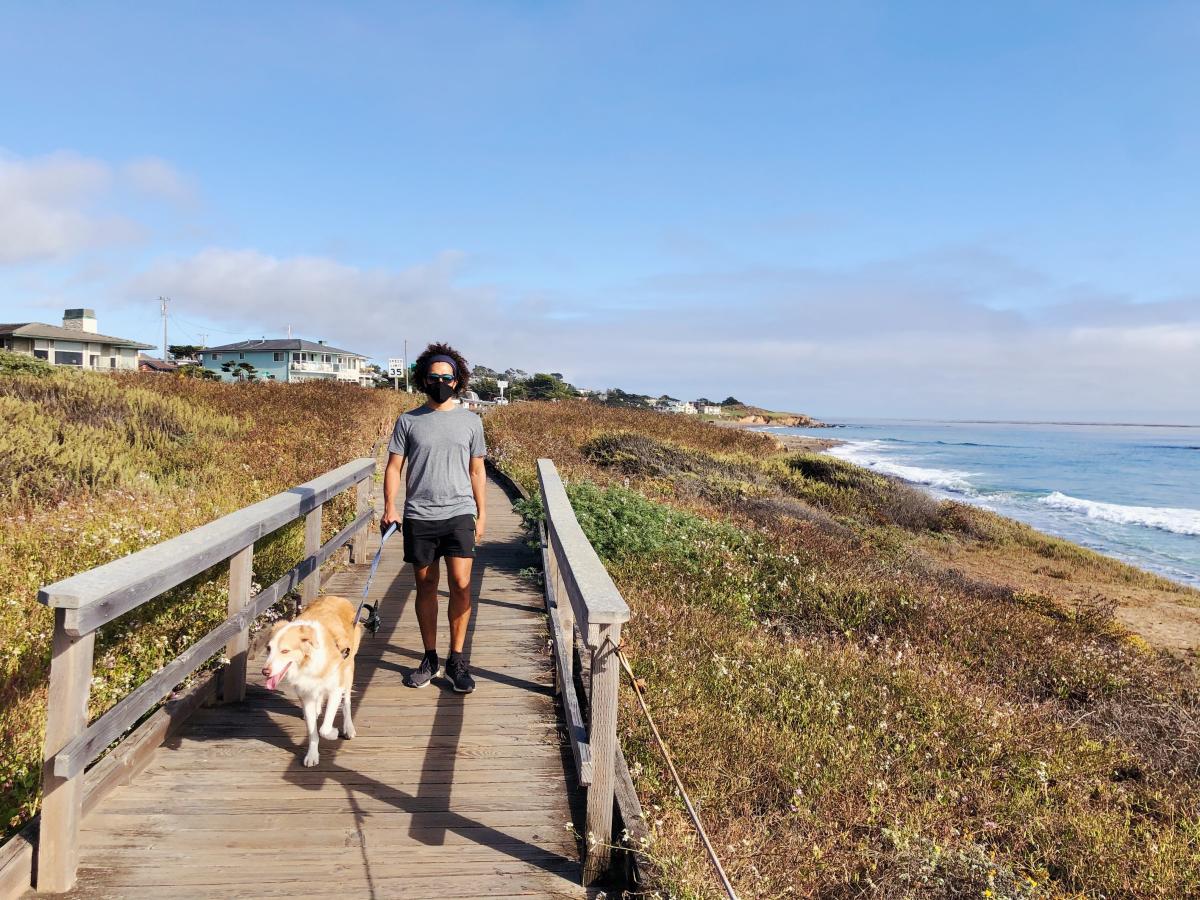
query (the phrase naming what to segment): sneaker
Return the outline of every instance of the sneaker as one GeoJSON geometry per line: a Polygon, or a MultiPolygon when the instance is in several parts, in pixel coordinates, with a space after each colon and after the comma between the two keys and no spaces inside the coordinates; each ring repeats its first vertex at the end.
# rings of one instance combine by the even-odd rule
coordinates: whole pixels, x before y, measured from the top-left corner
{"type": "Polygon", "coordinates": [[[433,678],[441,674],[437,654],[433,651],[427,651],[424,656],[419,667],[404,677],[404,684],[409,687],[416,688],[422,688],[428,685],[433,678]]]}
{"type": "Polygon", "coordinates": [[[446,668],[446,674],[452,684],[454,691],[462,693],[469,693],[475,691],[475,681],[469,673],[468,664],[463,660],[459,658],[448,661],[446,668]]]}

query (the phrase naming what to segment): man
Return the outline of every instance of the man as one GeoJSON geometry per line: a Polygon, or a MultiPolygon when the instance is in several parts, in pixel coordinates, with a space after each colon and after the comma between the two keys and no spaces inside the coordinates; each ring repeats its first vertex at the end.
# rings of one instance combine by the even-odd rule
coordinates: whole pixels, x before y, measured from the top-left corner
{"type": "Polygon", "coordinates": [[[383,527],[402,520],[405,561],[413,563],[416,585],[416,612],[425,652],[421,664],[403,680],[408,687],[423,688],[440,673],[436,642],[438,606],[439,558],[445,558],[450,599],[448,609],[451,640],[445,673],[455,691],[468,694],[476,688],[463,653],[472,608],[471,577],[475,547],[485,533],[485,444],[481,418],[455,403],[455,397],[466,390],[469,370],[466,360],[448,344],[430,344],[415,362],[416,384],[430,397],[424,405],[401,415],[394,426],[384,480],[385,509],[382,521],[383,527]],[[406,495],[402,517],[395,507],[402,469],[407,460],[406,495]]]}

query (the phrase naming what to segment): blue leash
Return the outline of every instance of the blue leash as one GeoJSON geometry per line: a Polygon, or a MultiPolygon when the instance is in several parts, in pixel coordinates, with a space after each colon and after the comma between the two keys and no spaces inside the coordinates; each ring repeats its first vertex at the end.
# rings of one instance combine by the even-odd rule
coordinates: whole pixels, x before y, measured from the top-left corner
{"type": "Polygon", "coordinates": [[[382,533],[380,546],[372,562],[367,580],[362,593],[362,598],[356,611],[354,621],[357,622],[364,607],[368,610],[368,617],[363,623],[365,629],[374,635],[382,625],[378,613],[378,604],[367,604],[366,599],[381,559],[384,546],[388,540],[398,530],[398,523],[394,522],[382,533]]]}

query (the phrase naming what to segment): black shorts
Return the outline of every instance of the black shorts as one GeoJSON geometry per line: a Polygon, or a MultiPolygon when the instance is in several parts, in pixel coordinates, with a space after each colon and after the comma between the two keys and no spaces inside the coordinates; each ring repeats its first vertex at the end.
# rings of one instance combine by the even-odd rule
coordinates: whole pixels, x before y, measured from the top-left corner
{"type": "Polygon", "coordinates": [[[439,557],[475,558],[475,515],[465,514],[441,520],[420,520],[405,518],[402,525],[404,560],[418,567],[428,566],[439,557]]]}

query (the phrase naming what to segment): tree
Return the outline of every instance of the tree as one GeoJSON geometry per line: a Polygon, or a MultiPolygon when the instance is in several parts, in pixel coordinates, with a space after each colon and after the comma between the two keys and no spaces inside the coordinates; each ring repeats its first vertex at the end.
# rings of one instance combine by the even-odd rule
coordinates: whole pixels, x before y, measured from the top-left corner
{"type": "Polygon", "coordinates": [[[237,362],[230,360],[222,365],[222,370],[230,374],[237,380],[256,381],[258,377],[258,371],[253,365],[247,362],[237,362]]]}
{"type": "Polygon", "coordinates": [[[196,364],[182,364],[176,371],[179,376],[183,377],[196,378],[204,380],[220,380],[220,376],[214,371],[196,364]]]}
{"type": "MultiPolygon", "coordinates": [[[[469,387],[478,395],[480,399],[489,401],[494,400],[500,396],[500,393],[496,378],[492,377],[481,377],[475,373],[470,380],[469,387]]],[[[478,373],[478,366],[475,372],[478,373]]]]}
{"type": "Polygon", "coordinates": [[[509,381],[510,383],[529,380],[530,376],[523,370],[513,368],[505,369],[504,375],[504,379],[509,381]]]}
{"type": "Polygon", "coordinates": [[[607,392],[607,396],[604,402],[606,405],[621,408],[643,408],[647,405],[645,396],[628,393],[618,388],[610,388],[607,392]]]}
{"type": "Polygon", "coordinates": [[[572,398],[576,393],[573,387],[551,374],[545,373],[537,373],[524,384],[530,400],[556,400],[572,398]]]}
{"type": "Polygon", "coordinates": [[[719,405],[726,406],[741,406],[743,405],[740,401],[733,397],[729,396],[719,405]]]}
{"type": "Polygon", "coordinates": [[[500,377],[499,373],[488,367],[481,365],[477,365],[472,369],[471,376],[473,386],[475,379],[490,379],[495,380],[500,377]]]}
{"type": "Polygon", "coordinates": [[[203,348],[196,345],[168,345],[169,353],[176,359],[197,359],[203,348]]]}

